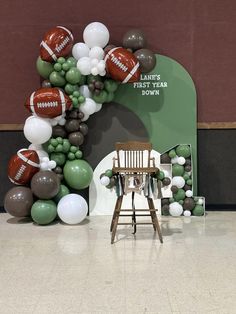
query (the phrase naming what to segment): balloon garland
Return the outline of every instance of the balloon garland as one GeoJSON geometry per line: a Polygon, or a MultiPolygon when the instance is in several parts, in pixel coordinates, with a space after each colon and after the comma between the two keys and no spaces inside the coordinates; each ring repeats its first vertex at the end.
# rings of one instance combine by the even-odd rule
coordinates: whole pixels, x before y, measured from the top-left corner
{"type": "MultiPolygon", "coordinates": [[[[83,42],[74,43],[73,33],[65,27],[61,26],[54,27],[45,34],[40,45],[40,52],[36,64],[37,71],[42,78],[41,88],[33,92],[26,101],[25,107],[32,115],[26,119],[24,126],[24,134],[27,140],[31,143],[27,149],[20,150],[11,159],[8,166],[8,176],[13,183],[18,185],[7,192],[4,202],[4,207],[9,214],[18,217],[31,216],[35,223],[44,225],[52,222],[58,215],[64,223],[75,224],[80,222],[86,217],[88,210],[87,203],[83,197],[78,195],[78,191],[88,187],[93,177],[93,171],[90,165],[83,158],[82,146],[89,129],[85,122],[90,116],[102,109],[103,104],[111,102],[120,83],[128,83],[138,81],[142,73],[147,73],[155,67],[156,61],[154,53],[146,47],[146,38],[142,31],[137,29],[130,30],[123,36],[123,47],[119,47],[109,44],[110,35],[106,26],[98,22],[93,22],[86,26],[83,32],[83,42]]],[[[107,171],[110,187],[114,182],[111,171],[107,171]]]]}

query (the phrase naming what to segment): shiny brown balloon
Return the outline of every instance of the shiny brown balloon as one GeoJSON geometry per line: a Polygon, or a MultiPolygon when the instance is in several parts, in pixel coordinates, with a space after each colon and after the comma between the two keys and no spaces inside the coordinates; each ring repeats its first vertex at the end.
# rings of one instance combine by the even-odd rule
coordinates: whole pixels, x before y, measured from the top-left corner
{"type": "Polygon", "coordinates": [[[185,184],[183,188],[185,190],[183,191],[191,190],[193,188],[189,185],[185,184]]]}
{"type": "Polygon", "coordinates": [[[17,186],[19,187],[14,187],[7,192],[4,199],[4,207],[7,212],[11,215],[17,217],[23,217],[30,216],[31,210],[31,208],[33,204],[33,196],[32,192],[29,187],[17,186]]]}
{"type": "Polygon", "coordinates": [[[82,133],[80,132],[73,132],[71,133],[70,133],[68,138],[71,145],[77,146],[77,147],[83,144],[84,140],[84,137],[82,133]]]}
{"type": "Polygon", "coordinates": [[[83,123],[81,123],[79,129],[80,131],[83,135],[87,135],[88,131],[88,127],[87,124],[83,123]]]}
{"type": "Polygon", "coordinates": [[[77,119],[77,114],[78,114],[77,110],[73,110],[69,112],[68,112],[66,117],[72,119],[77,119]]]}
{"type": "Polygon", "coordinates": [[[67,133],[64,128],[65,127],[59,126],[61,125],[57,125],[53,127],[52,130],[52,137],[57,138],[55,137],[59,137],[66,138],[67,137],[67,133]]]}
{"type": "Polygon", "coordinates": [[[78,112],[77,116],[79,119],[83,119],[84,117],[84,113],[80,112],[78,112]]]}
{"type": "Polygon", "coordinates": [[[49,80],[43,80],[41,84],[41,87],[44,88],[48,88],[52,87],[52,86],[49,80]]]}
{"type": "Polygon", "coordinates": [[[165,153],[161,155],[160,160],[162,164],[170,164],[171,163],[171,159],[167,153],[165,153]]]}
{"type": "Polygon", "coordinates": [[[110,189],[114,187],[116,183],[116,179],[113,177],[110,178],[110,183],[105,187],[109,189],[110,189]]]}
{"type": "Polygon", "coordinates": [[[50,199],[54,197],[59,191],[60,187],[60,181],[57,174],[55,172],[51,171],[42,171],[43,170],[40,171],[34,175],[31,181],[31,189],[34,195],[38,197],[40,199],[50,199]]]}
{"type": "Polygon", "coordinates": [[[169,214],[169,205],[165,204],[166,205],[163,205],[161,209],[162,213],[164,216],[168,216],[169,214]]]}
{"type": "Polygon", "coordinates": [[[186,165],[184,168],[184,169],[186,172],[190,172],[191,170],[191,165],[186,165]]]}
{"type": "Polygon", "coordinates": [[[186,159],[185,164],[186,165],[191,165],[191,159],[186,159]]]}
{"type": "Polygon", "coordinates": [[[171,190],[175,195],[178,191],[178,187],[173,185],[171,188],[171,190]]]}
{"type": "Polygon", "coordinates": [[[163,187],[164,186],[168,186],[171,182],[170,178],[166,177],[162,180],[163,187]]]}
{"type": "Polygon", "coordinates": [[[183,208],[186,210],[191,210],[195,207],[195,203],[193,198],[186,198],[184,199],[183,208]]]}
{"type": "Polygon", "coordinates": [[[133,50],[137,50],[145,47],[146,45],[146,40],[145,35],[142,30],[138,29],[129,29],[131,30],[127,31],[123,37],[123,47],[127,48],[131,48],[133,50]]]}
{"type": "Polygon", "coordinates": [[[70,119],[66,121],[65,126],[65,130],[69,133],[74,132],[79,130],[80,123],[79,122],[77,119],[70,119]]]}
{"type": "Polygon", "coordinates": [[[154,53],[151,50],[147,49],[138,49],[134,54],[138,60],[140,64],[140,69],[141,73],[147,73],[151,71],[155,68],[156,62],[156,57],[154,53]]]}
{"type": "Polygon", "coordinates": [[[169,199],[165,198],[162,198],[161,201],[161,205],[169,205],[170,201],[169,203],[169,199]]]}
{"type": "Polygon", "coordinates": [[[53,170],[56,174],[62,174],[63,171],[61,167],[60,166],[56,166],[53,170]]]}

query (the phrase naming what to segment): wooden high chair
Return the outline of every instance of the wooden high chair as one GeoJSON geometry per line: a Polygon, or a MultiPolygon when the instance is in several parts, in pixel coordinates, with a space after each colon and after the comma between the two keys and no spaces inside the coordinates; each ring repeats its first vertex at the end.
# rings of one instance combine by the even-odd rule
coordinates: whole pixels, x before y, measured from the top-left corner
{"type": "MultiPolygon", "coordinates": [[[[152,148],[152,144],[150,143],[132,141],[124,143],[116,143],[115,148],[117,153],[117,157],[113,159],[113,172],[124,177],[126,181],[132,178],[140,183],[142,177],[155,174],[158,170],[155,165],[155,159],[150,156],[152,148]],[[143,153],[147,150],[147,154],[143,153]]],[[[132,192],[132,209],[121,209],[122,202],[123,198],[123,194],[117,197],[117,199],[112,219],[110,229],[111,233],[111,244],[113,244],[117,229],[117,225],[132,225],[134,228],[134,235],[136,232],[136,226],[144,224],[152,224],[155,232],[157,231],[161,243],[163,243],[162,235],[157,216],[156,211],[153,200],[150,196],[146,196],[149,209],[135,209],[134,200],[135,192],[140,192],[143,186],[140,186],[139,191],[137,190],[137,186],[139,186],[136,181],[136,186],[125,187],[127,192],[132,192]],[[143,216],[151,216],[151,222],[136,222],[136,217],[140,217],[143,216]],[[119,222],[119,217],[132,217],[132,222],[119,222]],[[136,215],[136,212],[143,212],[145,211],[149,211],[148,214],[141,213],[136,215]],[[133,212],[130,214],[121,214],[121,212],[133,212]]]]}

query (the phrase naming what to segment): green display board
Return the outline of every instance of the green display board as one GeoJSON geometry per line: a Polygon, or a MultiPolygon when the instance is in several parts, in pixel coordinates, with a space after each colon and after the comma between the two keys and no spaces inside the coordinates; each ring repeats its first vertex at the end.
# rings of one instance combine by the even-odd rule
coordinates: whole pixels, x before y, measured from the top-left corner
{"type": "Polygon", "coordinates": [[[121,85],[116,93],[114,101],[125,106],[134,112],[139,118],[147,130],[154,149],[162,153],[179,144],[190,144],[192,148],[193,176],[193,189],[194,195],[197,195],[197,109],[197,99],[195,86],[191,77],[184,67],[174,60],[168,57],[161,55],[156,55],[157,62],[155,69],[151,72],[147,74],[142,74],[140,82],[130,84],[125,84],[121,85]]]}

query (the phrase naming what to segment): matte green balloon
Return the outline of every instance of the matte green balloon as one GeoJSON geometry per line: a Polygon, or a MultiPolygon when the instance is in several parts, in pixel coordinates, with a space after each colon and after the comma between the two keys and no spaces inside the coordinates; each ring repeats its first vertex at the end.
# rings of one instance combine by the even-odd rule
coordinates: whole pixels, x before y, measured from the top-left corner
{"type": "Polygon", "coordinates": [[[113,92],[109,92],[107,95],[107,98],[105,102],[109,102],[108,103],[112,101],[113,100],[115,96],[113,92]]]}
{"type": "Polygon", "coordinates": [[[66,73],[66,76],[65,77],[68,82],[72,84],[78,84],[81,78],[81,74],[79,70],[75,67],[71,67],[66,73]]]}
{"type": "Polygon", "coordinates": [[[164,172],[163,171],[159,171],[157,175],[157,177],[159,180],[163,180],[165,176],[164,172]]]}
{"type": "Polygon", "coordinates": [[[202,205],[196,205],[193,210],[193,215],[198,216],[202,216],[204,213],[204,209],[202,205]]]}
{"type": "Polygon", "coordinates": [[[190,179],[190,175],[188,173],[184,173],[183,177],[186,182],[188,179],[190,179]]]}
{"type": "Polygon", "coordinates": [[[107,101],[107,99],[108,93],[104,90],[102,90],[99,95],[95,95],[95,93],[93,96],[93,100],[98,103],[103,103],[107,101]]]}
{"type": "Polygon", "coordinates": [[[63,166],[65,164],[66,160],[65,154],[63,153],[52,153],[50,156],[50,160],[54,160],[56,162],[57,166],[63,166]]]}
{"type": "Polygon", "coordinates": [[[178,164],[174,164],[172,167],[172,175],[175,176],[182,176],[184,173],[184,168],[183,166],[178,164]]]}
{"type": "Polygon", "coordinates": [[[176,155],[176,153],[174,149],[172,149],[169,153],[169,157],[172,158],[174,158],[176,155]]]}
{"type": "Polygon", "coordinates": [[[191,154],[191,150],[189,145],[180,145],[176,148],[176,152],[178,156],[181,156],[186,158],[190,156],[191,154]]]}
{"type": "Polygon", "coordinates": [[[84,189],[88,187],[93,177],[93,171],[91,167],[85,160],[78,159],[71,161],[67,161],[65,165],[63,170],[64,176],[64,178],[68,186],[77,190],[84,189]]]}
{"type": "Polygon", "coordinates": [[[65,185],[61,184],[60,187],[60,189],[58,193],[54,198],[54,200],[57,204],[60,200],[60,199],[66,195],[67,195],[71,192],[69,190],[65,185]]]}
{"type": "Polygon", "coordinates": [[[53,65],[51,63],[44,61],[39,57],[38,58],[36,62],[36,67],[38,72],[40,76],[46,79],[49,78],[50,74],[54,71],[53,65]]]}
{"type": "Polygon", "coordinates": [[[182,189],[178,189],[177,193],[173,195],[175,200],[175,201],[179,201],[184,199],[185,197],[185,191],[182,189]]]}
{"type": "Polygon", "coordinates": [[[109,177],[110,179],[112,177],[113,173],[111,169],[109,169],[105,171],[105,175],[109,177]]]}
{"type": "Polygon", "coordinates": [[[50,74],[49,78],[50,82],[55,86],[60,87],[64,86],[66,83],[66,81],[58,72],[54,71],[50,74]]]}
{"type": "Polygon", "coordinates": [[[77,63],[77,60],[75,58],[71,57],[69,57],[66,61],[66,62],[69,66],[70,67],[75,67],[77,63]]]}
{"type": "Polygon", "coordinates": [[[118,87],[118,83],[116,81],[109,79],[108,79],[104,81],[104,86],[106,90],[110,93],[114,93],[116,91],[118,87]]]}
{"type": "Polygon", "coordinates": [[[55,203],[51,200],[37,200],[33,205],[31,209],[31,214],[32,218],[37,224],[41,225],[45,225],[50,223],[56,218],[57,214],[57,208],[55,203]]]}

